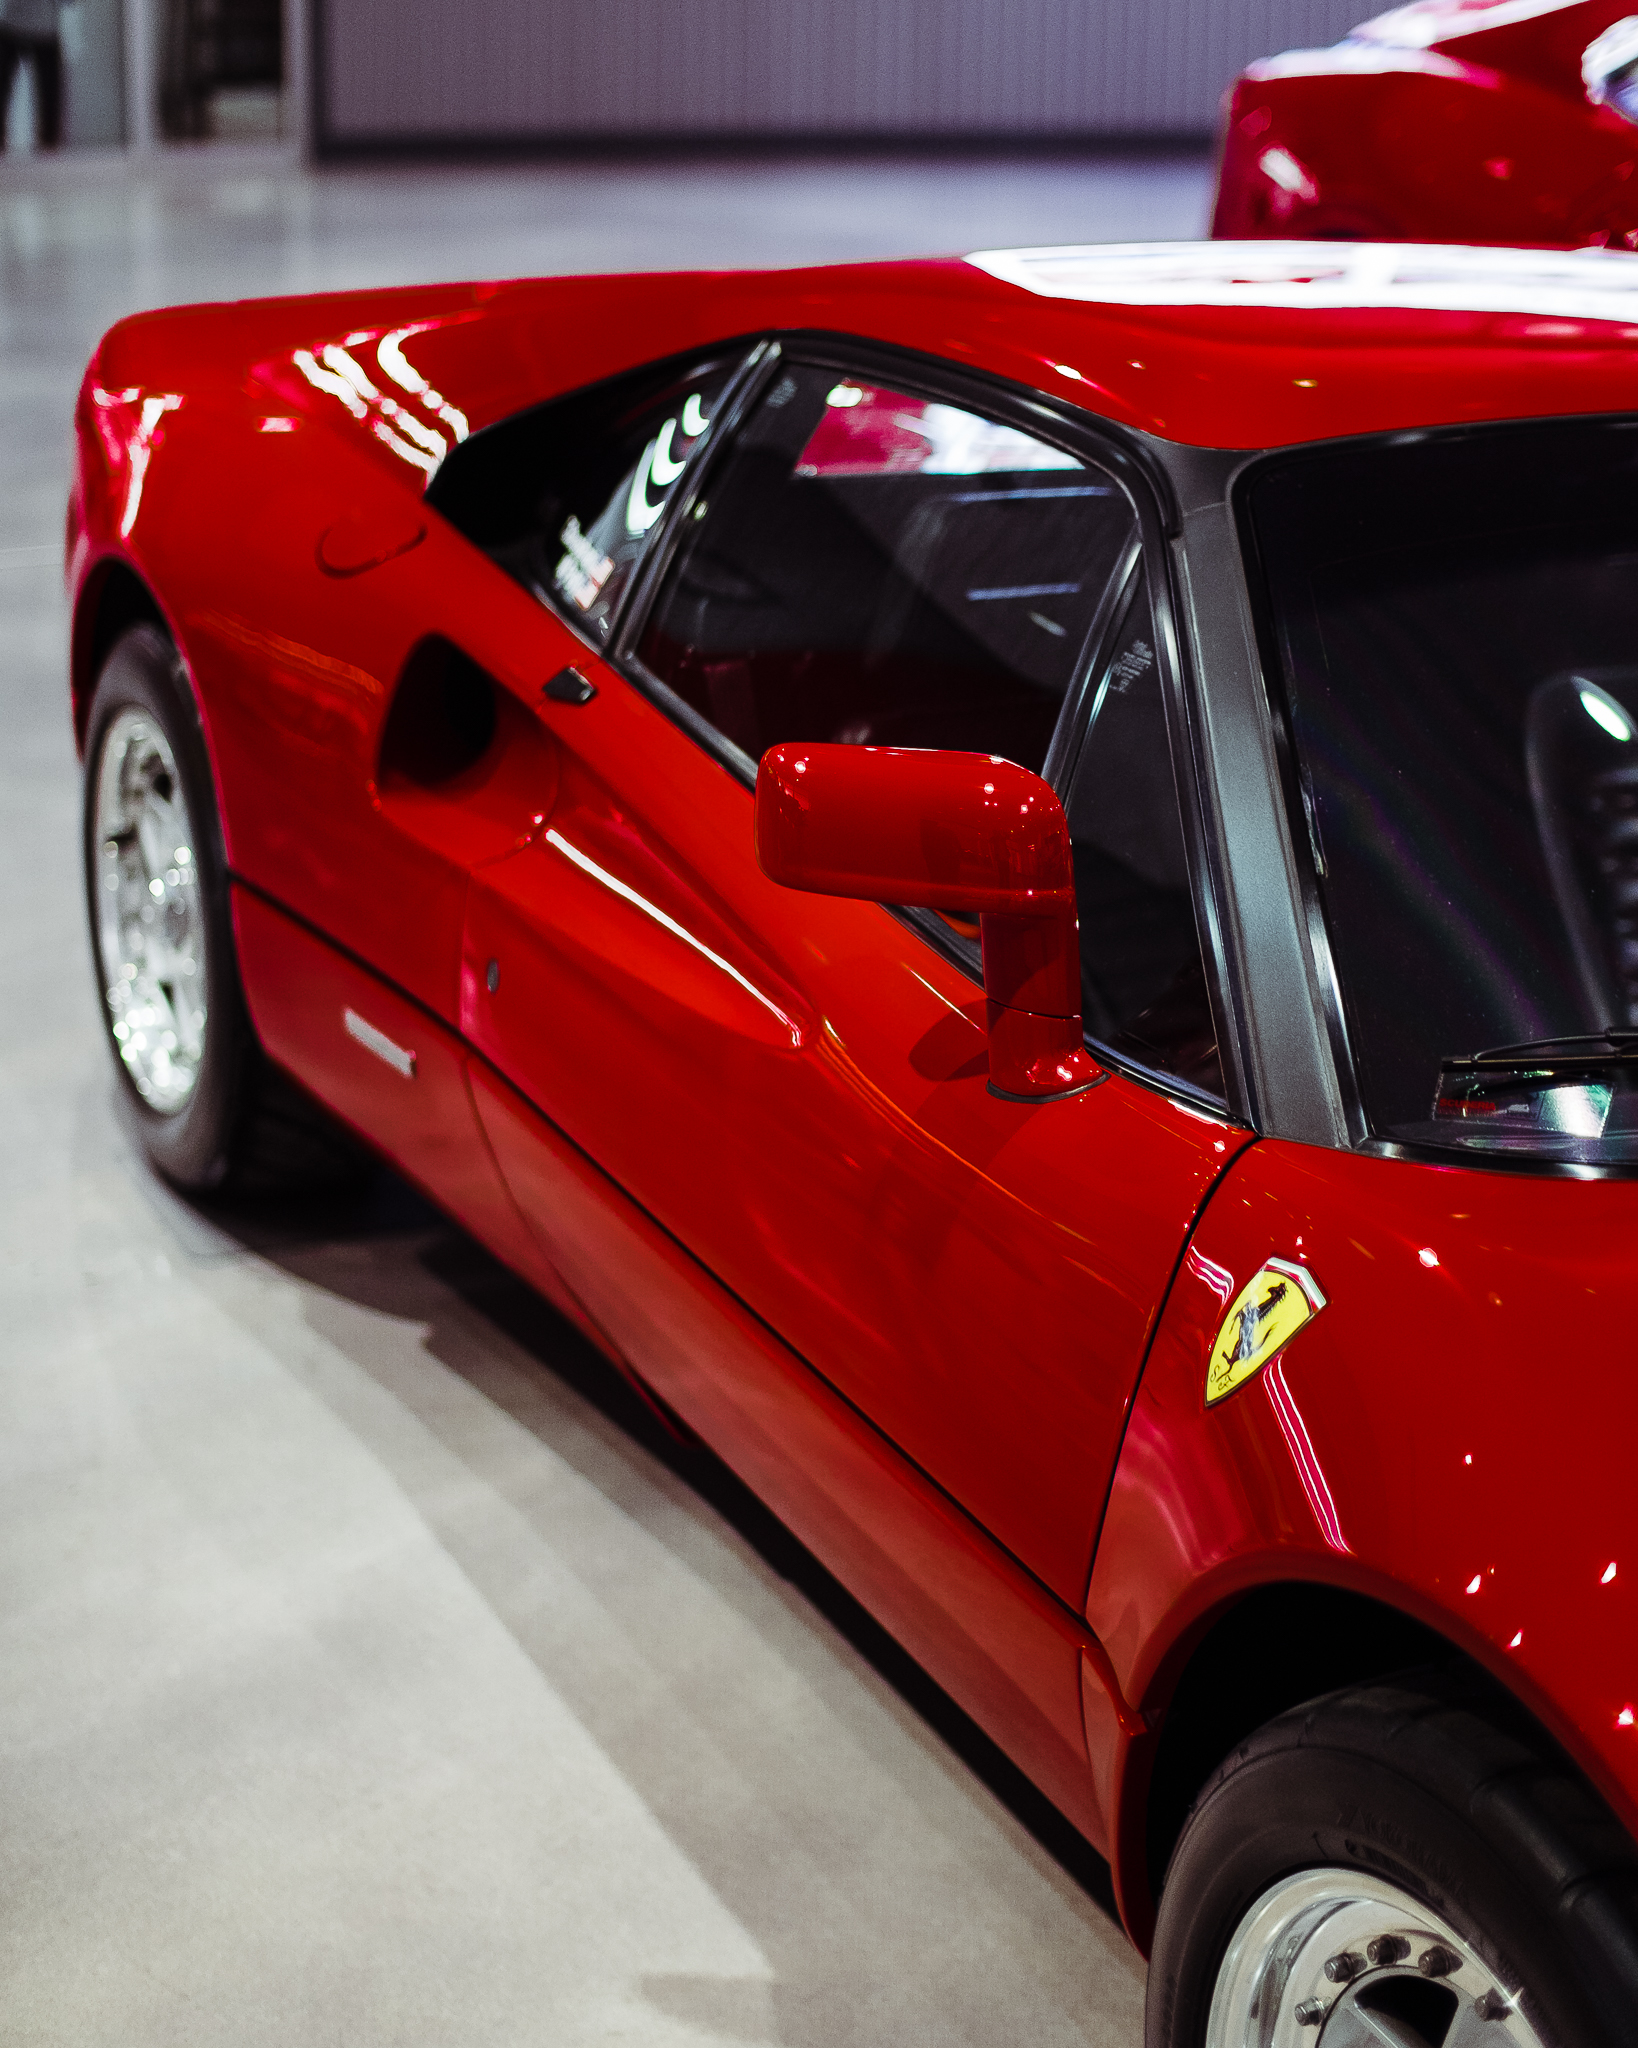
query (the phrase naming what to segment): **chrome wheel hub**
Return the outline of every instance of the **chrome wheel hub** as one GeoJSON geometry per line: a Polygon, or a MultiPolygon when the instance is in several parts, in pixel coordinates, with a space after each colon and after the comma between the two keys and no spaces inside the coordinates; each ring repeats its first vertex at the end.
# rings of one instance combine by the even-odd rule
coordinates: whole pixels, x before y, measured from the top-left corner
{"type": "Polygon", "coordinates": [[[1353,1870],[1321,1869],[1297,1873],[1271,1888],[1248,1913],[1229,1944],[1216,1984],[1207,2031],[1207,2048],[1541,2048],[1538,2037],[1518,2008],[1517,1987],[1507,1985],[1441,1917],[1392,1885],[1353,1870]]]}
{"type": "Polygon", "coordinates": [[[117,713],[104,738],[95,789],[94,931],[110,1026],[126,1071],[144,1102],[160,1113],[175,1114],[186,1105],[195,1087],[204,1050],[207,1018],[204,907],[200,895],[193,831],[171,747],[154,717],[130,707],[117,713]]]}

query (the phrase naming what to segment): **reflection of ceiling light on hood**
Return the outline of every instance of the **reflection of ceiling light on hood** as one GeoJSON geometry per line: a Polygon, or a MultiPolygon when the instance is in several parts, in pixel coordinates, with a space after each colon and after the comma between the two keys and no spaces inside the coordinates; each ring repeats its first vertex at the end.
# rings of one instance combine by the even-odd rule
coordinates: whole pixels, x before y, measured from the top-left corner
{"type": "Polygon", "coordinates": [[[402,353],[402,344],[405,339],[433,329],[437,323],[424,323],[420,325],[399,329],[382,337],[377,348],[377,359],[384,372],[402,388],[418,397],[425,406],[449,426],[457,442],[466,439],[470,430],[466,415],[443,398],[420,373],[414,370],[402,353]]]}
{"type": "Polygon", "coordinates": [[[1628,16],[1613,23],[1587,47],[1582,59],[1582,76],[1588,99],[1593,103],[1607,105],[1630,121],[1638,119],[1638,17],[1628,16]]]}
{"type": "Polygon", "coordinates": [[[1258,161],[1258,168],[1264,176],[1286,193],[1311,204],[1319,197],[1318,187],[1311,174],[1290,151],[1279,145],[1264,150],[1258,161]]]}
{"type": "Polygon", "coordinates": [[[1634,736],[1632,724],[1615,700],[1605,691],[1593,685],[1582,683],[1579,688],[1580,703],[1589,717],[1614,739],[1620,742],[1630,742],[1634,736]]]}
{"type": "Polygon", "coordinates": [[[1521,23],[1564,10],[1570,0],[1480,0],[1477,6],[1473,0],[1413,0],[1413,4],[1402,6],[1351,29],[1347,40],[1383,43],[1409,49],[1426,49],[1435,43],[1494,28],[1521,23]]]}

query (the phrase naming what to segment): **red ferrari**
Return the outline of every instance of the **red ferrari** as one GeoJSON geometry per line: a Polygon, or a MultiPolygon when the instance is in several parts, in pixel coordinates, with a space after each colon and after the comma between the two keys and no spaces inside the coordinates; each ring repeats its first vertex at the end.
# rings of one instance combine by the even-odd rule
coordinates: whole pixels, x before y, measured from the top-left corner
{"type": "Polygon", "coordinates": [[[1251,66],[1234,84],[1227,101],[1213,233],[1222,238],[1292,237],[1638,248],[1638,17],[1632,0],[1419,0],[1361,25],[1334,48],[1292,52],[1251,66]]]}
{"type": "Polygon", "coordinates": [[[1111,1860],[1122,1914],[1150,1964],[1150,2048],[1600,2048],[1638,2040],[1638,1184],[1638,257],[1215,245],[1020,252],[830,271],[531,282],[198,307],[128,319],[103,340],[84,379],[68,525],[73,713],[84,755],[86,896],[102,1007],[124,1107],[156,1170],[184,1189],[289,1184],[346,1170],[359,1139],[398,1165],[743,1474],[1111,1860]]]}

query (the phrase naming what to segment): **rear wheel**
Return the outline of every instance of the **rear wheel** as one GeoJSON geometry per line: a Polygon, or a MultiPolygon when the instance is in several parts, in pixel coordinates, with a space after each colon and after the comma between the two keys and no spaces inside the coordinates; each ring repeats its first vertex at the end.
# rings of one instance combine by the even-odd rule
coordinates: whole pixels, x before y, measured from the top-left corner
{"type": "Polygon", "coordinates": [[[156,1170],[181,1188],[197,1191],[233,1186],[247,1191],[334,1182],[358,1174],[364,1156],[330,1119],[267,1061],[256,1041],[238,979],[226,867],[207,757],[189,688],[173,646],[155,626],[131,627],[110,651],[99,677],[88,717],[83,845],[89,921],[105,1024],[121,1082],[121,1098],[137,1138],[156,1170]]]}
{"type": "Polygon", "coordinates": [[[1166,1871],[1149,1982],[1146,2048],[1627,2048],[1638,2041],[1638,1855],[1630,1838],[1583,1780],[1481,1685],[1438,1672],[1332,1695],[1275,1720],[1245,1742],[1204,1787],[1166,1871]]]}

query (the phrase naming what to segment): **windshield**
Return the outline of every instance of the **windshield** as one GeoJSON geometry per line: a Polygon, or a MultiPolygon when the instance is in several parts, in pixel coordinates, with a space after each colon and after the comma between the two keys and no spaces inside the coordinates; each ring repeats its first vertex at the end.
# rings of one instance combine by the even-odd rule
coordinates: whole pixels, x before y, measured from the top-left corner
{"type": "Polygon", "coordinates": [[[1270,603],[1300,787],[1364,1109],[1376,1136],[1473,1152],[1587,1164],[1638,1163],[1638,865],[1638,422],[1588,421],[1389,439],[1286,458],[1257,473],[1246,501],[1270,603]]]}

